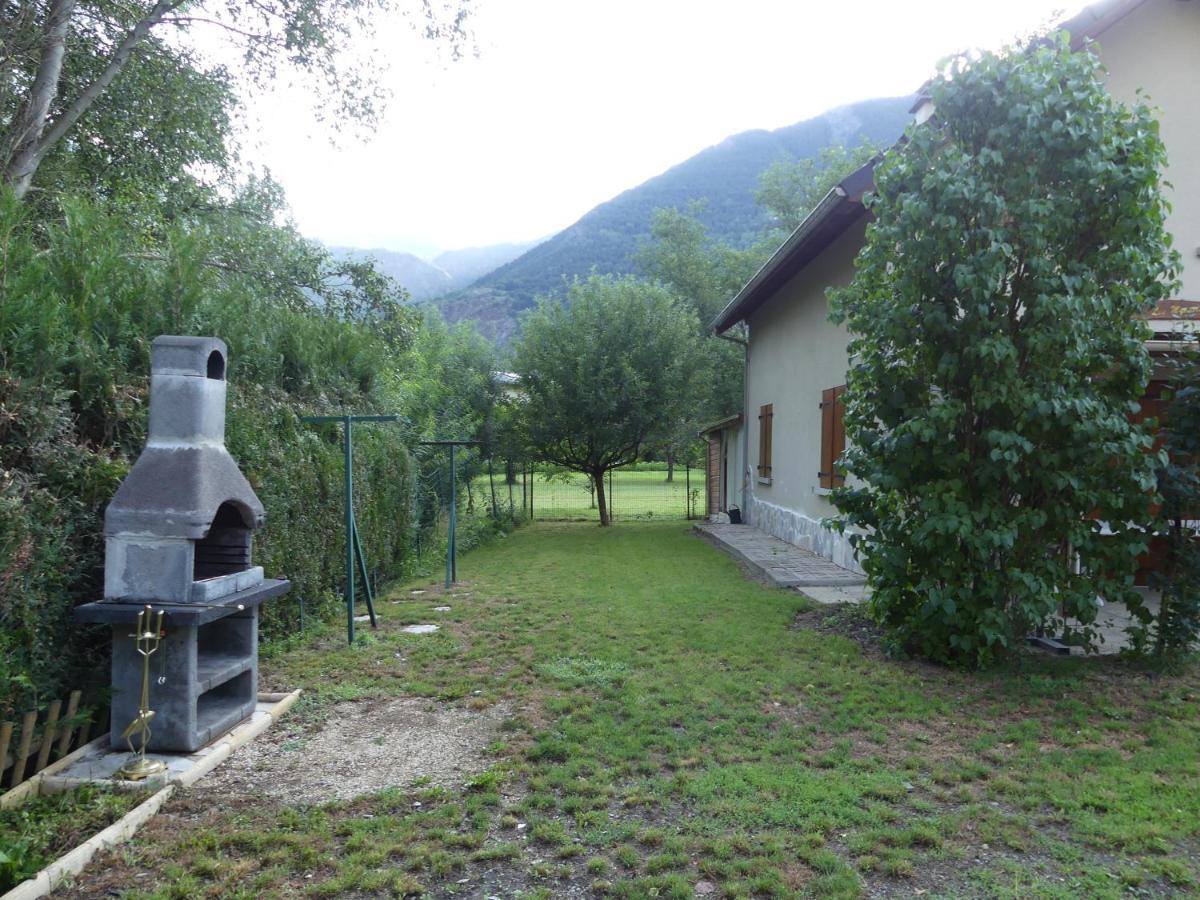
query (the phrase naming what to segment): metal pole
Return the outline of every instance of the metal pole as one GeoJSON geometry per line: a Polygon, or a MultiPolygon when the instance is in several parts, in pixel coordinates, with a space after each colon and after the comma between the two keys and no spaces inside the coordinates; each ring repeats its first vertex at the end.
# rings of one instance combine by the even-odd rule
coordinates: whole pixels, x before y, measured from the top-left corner
{"type": "Polygon", "coordinates": [[[685,495],[686,501],[685,505],[686,513],[686,519],[691,521],[692,515],[690,485],[690,464],[685,461],[685,495]]]}
{"type": "Polygon", "coordinates": [[[494,521],[499,519],[494,480],[494,473],[493,460],[491,456],[488,457],[488,468],[489,482],[491,497],[492,517],[494,521]]]}
{"type": "Polygon", "coordinates": [[[344,448],[345,528],[346,558],[346,579],[345,598],[347,610],[347,635],[349,644],[353,645],[355,637],[354,609],[355,605],[355,575],[354,571],[355,541],[353,507],[353,459],[352,418],[348,415],[343,417],[344,435],[344,448]]]}
{"type": "Polygon", "coordinates": [[[355,632],[354,623],[355,589],[355,564],[356,554],[362,560],[364,585],[368,594],[368,607],[371,614],[372,625],[376,625],[370,584],[368,580],[365,556],[358,540],[353,509],[353,446],[352,427],[354,421],[379,422],[394,422],[400,420],[398,415],[367,415],[357,416],[344,414],[325,416],[302,416],[300,421],[313,424],[341,422],[343,426],[344,468],[346,567],[346,579],[345,598],[347,606],[347,632],[349,644],[353,644],[355,632]]]}
{"type": "Polygon", "coordinates": [[[455,542],[456,526],[456,488],[455,465],[455,445],[451,443],[449,460],[450,470],[450,501],[448,531],[447,566],[445,587],[449,588],[456,577],[455,542]]]}
{"type": "Polygon", "coordinates": [[[353,522],[353,539],[359,568],[358,569],[363,581],[363,585],[366,596],[368,611],[372,627],[377,627],[377,620],[373,600],[373,592],[371,580],[368,574],[367,564],[359,535],[355,518],[353,522]]]}

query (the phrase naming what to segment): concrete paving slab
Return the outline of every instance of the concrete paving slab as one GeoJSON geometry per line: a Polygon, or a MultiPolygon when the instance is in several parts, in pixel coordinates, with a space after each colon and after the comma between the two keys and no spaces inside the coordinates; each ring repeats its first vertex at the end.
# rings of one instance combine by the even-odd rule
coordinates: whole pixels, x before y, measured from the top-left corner
{"type": "Polygon", "coordinates": [[[845,569],[812,552],[788,543],[746,524],[733,525],[729,524],[697,523],[694,527],[697,533],[737,559],[761,577],[780,587],[802,589],[806,594],[809,587],[836,587],[853,588],[865,585],[865,576],[845,569]]]}

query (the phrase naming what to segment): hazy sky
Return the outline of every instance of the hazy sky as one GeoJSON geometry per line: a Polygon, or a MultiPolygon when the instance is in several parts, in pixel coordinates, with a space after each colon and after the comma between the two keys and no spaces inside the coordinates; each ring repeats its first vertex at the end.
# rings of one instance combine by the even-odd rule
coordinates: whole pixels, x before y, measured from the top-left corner
{"type": "Polygon", "coordinates": [[[378,61],[385,81],[395,92],[386,120],[371,140],[330,146],[330,131],[315,122],[305,94],[281,89],[256,98],[251,156],[271,170],[286,188],[297,221],[304,234],[332,243],[411,250],[419,253],[547,236],[572,223],[592,207],[741,130],[778,128],[859,99],[910,93],[929,75],[938,59],[961,48],[998,45],[1082,7],[1082,2],[1034,0],[859,0],[855,2],[764,0],[474,0],[473,26],[481,55],[450,64],[400,23],[383,23],[362,51],[378,61]]]}

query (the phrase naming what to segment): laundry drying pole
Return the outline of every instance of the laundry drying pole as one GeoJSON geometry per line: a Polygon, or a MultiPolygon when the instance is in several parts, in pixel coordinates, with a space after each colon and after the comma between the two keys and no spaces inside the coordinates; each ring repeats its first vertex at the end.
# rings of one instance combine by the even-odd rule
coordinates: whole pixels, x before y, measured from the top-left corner
{"type": "Polygon", "coordinates": [[[449,478],[450,492],[447,553],[446,566],[445,587],[449,588],[456,579],[456,468],[456,448],[460,446],[474,446],[481,445],[483,441],[471,440],[444,440],[440,441],[423,441],[422,444],[428,446],[444,446],[449,448],[449,478]]]}
{"type": "Polygon", "coordinates": [[[401,419],[396,415],[334,415],[330,416],[301,416],[301,422],[316,424],[341,423],[343,427],[346,559],[345,599],[347,611],[347,635],[349,644],[353,644],[355,636],[355,572],[356,562],[360,572],[372,628],[377,626],[373,594],[364,552],[358,534],[353,504],[353,427],[356,422],[395,422],[401,419]]]}

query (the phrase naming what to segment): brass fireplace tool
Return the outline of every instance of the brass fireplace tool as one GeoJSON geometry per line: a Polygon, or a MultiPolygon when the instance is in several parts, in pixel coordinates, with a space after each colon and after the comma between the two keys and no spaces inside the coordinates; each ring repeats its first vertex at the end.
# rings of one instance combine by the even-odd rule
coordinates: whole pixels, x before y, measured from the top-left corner
{"type": "Polygon", "coordinates": [[[138,714],[129,724],[122,734],[134,756],[113,775],[115,779],[139,781],[166,770],[166,763],[161,760],[146,758],[146,750],[151,738],[150,723],[156,713],[149,706],[150,669],[149,664],[150,656],[158,650],[162,634],[163,610],[158,611],[156,622],[151,608],[148,604],[145,609],[138,612],[135,634],[129,636],[135,639],[137,652],[143,657],[142,682],[138,714]],[[134,747],[134,736],[140,737],[140,746],[134,747]]]}

